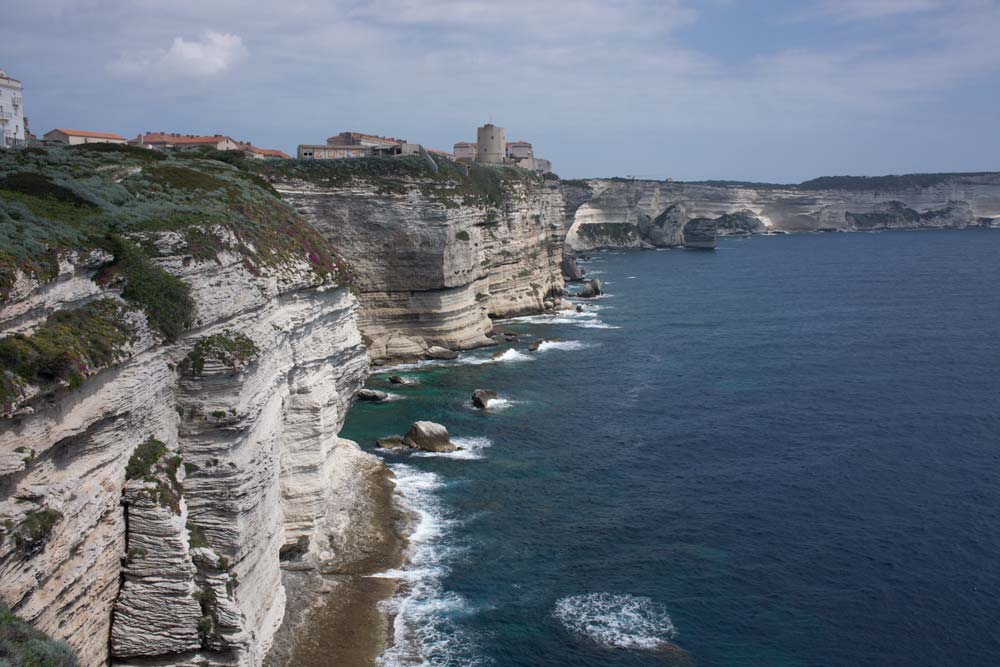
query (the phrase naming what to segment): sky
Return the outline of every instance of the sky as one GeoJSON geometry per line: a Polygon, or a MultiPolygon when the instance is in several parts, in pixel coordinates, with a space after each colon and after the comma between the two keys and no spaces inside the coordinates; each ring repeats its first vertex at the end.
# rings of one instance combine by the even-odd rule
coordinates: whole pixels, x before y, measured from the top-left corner
{"type": "Polygon", "coordinates": [[[57,127],[116,132],[131,138],[145,131],[220,134],[293,153],[299,143],[323,143],[327,137],[346,130],[388,135],[448,151],[456,141],[474,141],[476,127],[490,120],[506,128],[507,140],[526,140],[564,178],[624,176],[686,180],[722,179],[793,183],[824,175],[1000,170],[1000,0],[470,0],[281,0],[37,0],[5,3],[0,15],[0,67],[24,83],[24,108],[36,135],[57,127]]]}

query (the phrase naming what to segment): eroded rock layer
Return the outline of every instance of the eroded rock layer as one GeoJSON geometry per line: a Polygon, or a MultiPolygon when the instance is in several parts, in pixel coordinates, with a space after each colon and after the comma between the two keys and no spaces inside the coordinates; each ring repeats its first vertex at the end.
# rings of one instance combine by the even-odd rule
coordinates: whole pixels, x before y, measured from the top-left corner
{"type": "Polygon", "coordinates": [[[35,554],[18,547],[17,540],[4,539],[0,560],[4,596],[26,620],[71,643],[87,666],[106,661],[110,636],[113,663],[139,664],[145,659],[178,654],[178,664],[259,664],[283,615],[284,596],[279,565],[280,548],[303,538],[311,540],[335,489],[331,483],[338,432],[351,399],[366,377],[367,361],[356,322],[356,302],[345,288],[316,289],[306,272],[284,282],[256,277],[232,257],[217,262],[178,264],[200,308],[201,327],[172,346],[147,344],[121,363],[50,399],[47,405],[8,421],[0,432],[0,453],[6,500],[0,503],[0,513],[11,526],[22,525],[32,512],[53,511],[59,516],[35,554]],[[154,437],[179,464],[177,497],[162,501],[155,481],[126,480],[126,470],[134,451],[154,437]],[[239,363],[208,357],[195,374],[181,369],[193,345],[214,335],[253,341],[254,357],[239,363]]]}
{"type": "Polygon", "coordinates": [[[533,178],[498,179],[490,198],[462,191],[463,176],[456,176],[454,182],[393,175],[389,181],[356,179],[345,184],[285,175],[273,181],[278,190],[349,262],[361,305],[361,325],[371,357],[376,361],[422,356],[432,347],[467,349],[490,344],[491,319],[541,311],[547,299],[562,292],[563,284],[560,268],[564,235],[564,200],[558,188],[533,178]]]}
{"type": "Polygon", "coordinates": [[[826,178],[794,186],[751,184],[699,184],[626,179],[573,181],[563,186],[576,209],[567,206],[567,246],[576,250],[604,247],[644,247],[670,245],[703,245],[710,232],[706,220],[714,220],[717,233],[760,233],[764,231],[850,231],[880,229],[958,228],[984,224],[1000,216],[1000,173],[980,173],[870,178],[826,178]],[[677,205],[683,207],[686,220],[669,220],[677,205]],[[687,243],[685,233],[688,221],[699,220],[687,233],[698,241],[687,243]],[[585,185],[590,197],[581,193],[585,185]]]}

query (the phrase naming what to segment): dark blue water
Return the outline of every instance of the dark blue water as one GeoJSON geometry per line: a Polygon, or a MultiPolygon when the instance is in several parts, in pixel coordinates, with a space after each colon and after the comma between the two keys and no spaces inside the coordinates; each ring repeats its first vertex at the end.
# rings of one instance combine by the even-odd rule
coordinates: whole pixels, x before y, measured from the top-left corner
{"type": "MultiPolygon", "coordinates": [[[[980,231],[788,236],[723,241],[716,252],[675,251],[596,254],[587,267],[607,281],[610,295],[581,317],[497,324],[506,330],[538,336],[579,342],[494,363],[408,371],[424,385],[394,390],[404,400],[353,408],[344,433],[370,448],[373,437],[402,432],[416,419],[440,421],[472,448],[458,458],[386,455],[423,520],[415,538],[410,592],[399,599],[401,653],[420,649],[427,664],[527,666],[778,665],[997,665],[1000,651],[1000,231],[980,231]],[[491,415],[470,410],[467,397],[477,386],[495,389],[516,404],[491,415]]],[[[491,351],[466,355],[463,361],[488,358],[491,351]]]]}

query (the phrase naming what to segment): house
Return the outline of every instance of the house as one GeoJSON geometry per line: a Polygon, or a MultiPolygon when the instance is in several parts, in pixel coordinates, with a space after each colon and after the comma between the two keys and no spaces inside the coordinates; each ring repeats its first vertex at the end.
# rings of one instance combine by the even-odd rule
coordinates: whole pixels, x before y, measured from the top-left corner
{"type": "Polygon", "coordinates": [[[135,139],[127,142],[132,145],[159,150],[188,149],[206,147],[218,150],[241,150],[240,144],[229,137],[221,134],[207,135],[195,135],[175,133],[156,132],[140,134],[135,139]]]}
{"type": "Polygon", "coordinates": [[[533,158],[533,149],[531,143],[522,141],[506,142],[506,153],[507,157],[516,160],[533,158]]]}
{"type": "Polygon", "coordinates": [[[25,147],[27,135],[22,106],[22,95],[23,87],[21,81],[8,76],[4,70],[0,69],[0,148],[25,147]]]}
{"type": "Polygon", "coordinates": [[[113,133],[57,128],[43,134],[43,141],[73,145],[100,143],[127,144],[127,139],[120,135],[113,133]]]}
{"type": "Polygon", "coordinates": [[[238,142],[239,148],[247,157],[255,159],[264,159],[271,158],[290,159],[290,156],[282,151],[274,149],[266,149],[254,146],[248,142],[238,142]]]}
{"type": "Polygon", "coordinates": [[[404,140],[356,132],[342,132],[327,139],[325,145],[298,145],[297,156],[301,159],[338,159],[387,155],[413,154],[418,151],[416,144],[410,144],[404,140]]]}
{"type": "Polygon", "coordinates": [[[453,149],[456,160],[463,161],[475,161],[477,153],[477,144],[472,142],[458,142],[454,144],[453,149]]]}

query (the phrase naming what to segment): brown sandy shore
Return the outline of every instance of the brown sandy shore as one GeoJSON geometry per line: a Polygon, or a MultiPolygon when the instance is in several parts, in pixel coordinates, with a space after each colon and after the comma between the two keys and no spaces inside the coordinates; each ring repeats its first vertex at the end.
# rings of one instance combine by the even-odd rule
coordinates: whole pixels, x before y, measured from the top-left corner
{"type": "Polygon", "coordinates": [[[360,475],[358,491],[346,509],[348,532],[342,539],[345,545],[338,555],[319,562],[318,567],[303,563],[283,562],[283,579],[287,595],[285,616],[265,661],[265,667],[375,667],[377,658],[391,643],[393,620],[379,608],[379,603],[390,598],[396,593],[399,583],[396,579],[371,575],[402,566],[406,544],[404,533],[407,517],[396,500],[393,475],[381,461],[368,454],[361,465],[354,465],[355,473],[360,475]]]}

